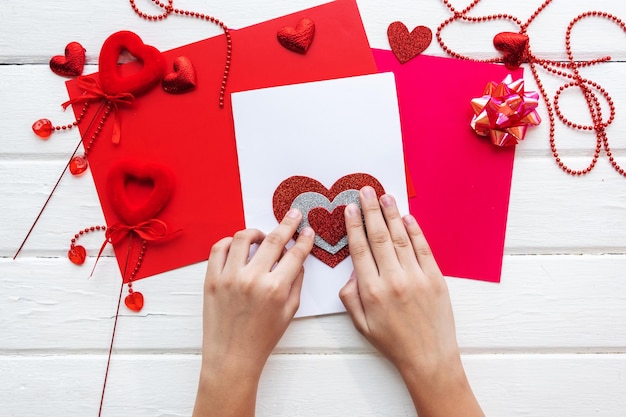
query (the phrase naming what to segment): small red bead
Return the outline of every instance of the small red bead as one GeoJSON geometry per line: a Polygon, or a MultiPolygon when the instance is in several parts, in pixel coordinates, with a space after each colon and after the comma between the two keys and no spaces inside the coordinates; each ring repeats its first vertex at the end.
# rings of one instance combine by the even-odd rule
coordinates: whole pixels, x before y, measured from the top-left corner
{"type": "Polygon", "coordinates": [[[32,129],[34,133],[38,136],[43,139],[48,139],[51,134],[54,128],[50,120],[46,119],[39,119],[32,125],[32,129]]]}

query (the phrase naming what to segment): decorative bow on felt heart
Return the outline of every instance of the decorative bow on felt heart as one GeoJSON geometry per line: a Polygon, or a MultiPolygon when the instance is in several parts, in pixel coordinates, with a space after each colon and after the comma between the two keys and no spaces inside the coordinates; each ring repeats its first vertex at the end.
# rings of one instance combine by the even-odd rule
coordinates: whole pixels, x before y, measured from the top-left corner
{"type": "Polygon", "coordinates": [[[360,189],[364,186],[369,185],[373,187],[379,197],[385,193],[384,189],[377,179],[369,174],[361,173],[353,173],[340,178],[328,189],[318,181],[309,177],[301,176],[293,176],[286,179],[276,188],[273,198],[273,210],[276,218],[279,222],[290,208],[297,208],[302,212],[303,219],[296,232],[296,237],[303,228],[308,226],[312,227],[316,234],[312,254],[330,267],[335,267],[349,255],[348,245],[344,215],[345,205],[352,203],[360,204],[358,196],[360,189]]]}

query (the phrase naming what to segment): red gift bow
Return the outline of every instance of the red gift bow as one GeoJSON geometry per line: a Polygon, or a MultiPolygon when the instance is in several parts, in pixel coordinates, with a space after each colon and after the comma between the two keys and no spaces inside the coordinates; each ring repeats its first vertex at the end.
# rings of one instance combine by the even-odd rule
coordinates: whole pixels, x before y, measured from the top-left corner
{"type": "Polygon", "coordinates": [[[133,104],[135,97],[130,93],[107,94],[103,91],[98,81],[90,77],[82,76],[77,78],[77,86],[85,91],[83,95],[67,101],[62,104],[62,106],[65,110],[69,105],[94,99],[103,99],[112,105],[113,113],[114,125],[112,137],[112,142],[117,145],[120,141],[121,133],[121,120],[119,114],[118,104],[133,104]]]}

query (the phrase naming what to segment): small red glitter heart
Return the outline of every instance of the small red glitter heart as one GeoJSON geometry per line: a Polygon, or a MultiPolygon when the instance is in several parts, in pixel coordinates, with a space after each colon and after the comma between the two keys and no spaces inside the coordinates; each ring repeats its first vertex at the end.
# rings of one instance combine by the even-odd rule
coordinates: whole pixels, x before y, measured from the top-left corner
{"type": "Polygon", "coordinates": [[[315,31],[315,24],[311,19],[303,17],[295,27],[286,26],[279,29],[277,33],[277,38],[280,44],[287,49],[302,54],[306,53],[312,42],[315,31]]]}
{"type": "Polygon", "coordinates": [[[80,245],[78,245],[70,248],[68,252],[68,257],[71,262],[77,265],[81,265],[84,264],[86,257],[86,251],[84,247],[80,245]]]}
{"type": "Polygon", "coordinates": [[[134,291],[126,296],[124,300],[125,305],[132,311],[139,312],[143,308],[144,302],[144,298],[141,292],[134,291]]]}
{"type": "Polygon", "coordinates": [[[190,59],[184,56],[180,56],[175,59],[173,65],[174,71],[166,75],[165,76],[162,81],[162,89],[168,93],[175,94],[184,93],[196,87],[196,75],[195,70],[190,59]]]}
{"type": "Polygon", "coordinates": [[[396,21],[389,25],[387,32],[389,43],[392,51],[400,63],[404,64],[428,48],[432,40],[432,32],[427,26],[417,26],[409,33],[408,29],[402,22],[396,21]]]}
{"type": "Polygon", "coordinates": [[[316,233],[318,235],[325,241],[332,245],[336,245],[347,233],[344,215],[345,205],[339,205],[330,213],[326,208],[318,207],[311,209],[308,214],[308,220],[310,225],[316,233]]]}
{"type": "Polygon", "coordinates": [[[527,59],[527,50],[529,42],[529,37],[524,34],[512,32],[501,32],[496,35],[493,40],[494,47],[499,51],[503,53],[503,62],[508,69],[516,69],[527,59]]]}
{"type": "Polygon", "coordinates": [[[85,50],[81,44],[77,42],[71,42],[65,47],[65,56],[58,55],[51,58],[49,65],[51,70],[56,74],[62,76],[72,77],[81,75],[83,71],[85,62],[85,50]]]}

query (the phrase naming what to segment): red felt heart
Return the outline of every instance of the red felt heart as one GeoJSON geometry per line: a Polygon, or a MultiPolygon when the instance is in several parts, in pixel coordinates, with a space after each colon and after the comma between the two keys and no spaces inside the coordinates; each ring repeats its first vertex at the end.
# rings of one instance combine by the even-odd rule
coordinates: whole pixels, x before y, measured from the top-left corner
{"type": "Polygon", "coordinates": [[[295,27],[286,26],[279,29],[277,33],[277,38],[280,44],[287,49],[298,53],[305,54],[312,43],[315,31],[315,24],[311,19],[303,17],[295,27]]]}
{"type": "Polygon", "coordinates": [[[108,179],[108,190],[111,206],[119,217],[128,225],[132,226],[155,217],[165,206],[171,197],[174,183],[172,173],[164,166],[152,163],[143,163],[139,161],[125,160],[111,168],[108,179]]]}
{"type": "Polygon", "coordinates": [[[144,298],[142,293],[134,291],[126,296],[124,300],[125,304],[129,309],[133,311],[138,312],[143,308],[144,302],[144,298]]]}
{"type": "Polygon", "coordinates": [[[162,86],[163,90],[169,93],[176,94],[184,93],[196,87],[196,72],[190,59],[184,56],[180,56],[175,59],[173,65],[174,71],[168,74],[166,74],[162,81],[162,86]]]}
{"type": "Polygon", "coordinates": [[[85,62],[85,50],[81,44],[77,42],[71,42],[65,47],[65,56],[58,55],[51,58],[49,65],[51,70],[56,74],[62,76],[72,77],[81,75],[83,71],[85,62]]]}
{"type": "Polygon", "coordinates": [[[408,28],[401,22],[397,21],[389,24],[387,32],[389,43],[392,51],[400,63],[404,64],[425,50],[430,44],[432,40],[432,32],[427,26],[417,26],[409,33],[408,28]]]}
{"type": "Polygon", "coordinates": [[[156,83],[162,79],[165,72],[165,61],[161,53],[156,48],[144,44],[140,37],[131,31],[121,31],[113,34],[105,40],[100,52],[99,63],[99,76],[103,91],[110,95],[123,93],[140,94],[152,88],[156,83]],[[132,54],[142,65],[141,69],[128,74],[122,75],[118,65],[119,55],[125,50],[132,54]]]}
{"type": "Polygon", "coordinates": [[[527,50],[529,42],[529,37],[525,34],[510,32],[501,32],[496,35],[493,40],[494,47],[499,51],[503,52],[503,62],[508,69],[516,69],[527,59],[527,50]]]}
{"type": "MultiPolygon", "coordinates": [[[[326,197],[329,201],[333,201],[337,195],[348,190],[359,190],[366,185],[372,186],[379,197],[385,193],[384,189],[378,180],[369,174],[361,173],[353,173],[340,178],[328,189],[317,180],[304,176],[292,176],[280,183],[273,194],[273,209],[276,219],[280,222],[296,198],[303,193],[310,192],[318,193],[326,197]]],[[[313,222],[329,223],[335,227],[341,222],[342,234],[335,242],[336,244],[345,234],[345,225],[342,211],[339,206],[334,209],[332,214],[326,209],[326,216],[320,216],[320,212],[315,212],[313,207],[307,214],[311,223],[311,212],[313,212],[313,222]],[[334,219],[328,219],[330,214],[334,219]],[[319,217],[326,217],[323,221],[319,217]]],[[[334,254],[314,245],[311,253],[320,260],[331,267],[334,267],[350,255],[347,245],[334,254]]],[[[336,239],[333,231],[323,233],[333,235],[328,237],[331,241],[336,239]]],[[[320,223],[316,225],[320,231],[320,223]]],[[[317,234],[318,230],[312,225],[317,234]]],[[[297,232],[293,238],[297,238],[297,232]]],[[[319,236],[325,240],[324,236],[319,236]]]]}
{"type": "Polygon", "coordinates": [[[326,208],[318,207],[311,209],[308,214],[308,220],[310,225],[317,234],[325,241],[331,245],[335,245],[347,234],[344,216],[345,205],[339,205],[330,213],[326,208]]]}

